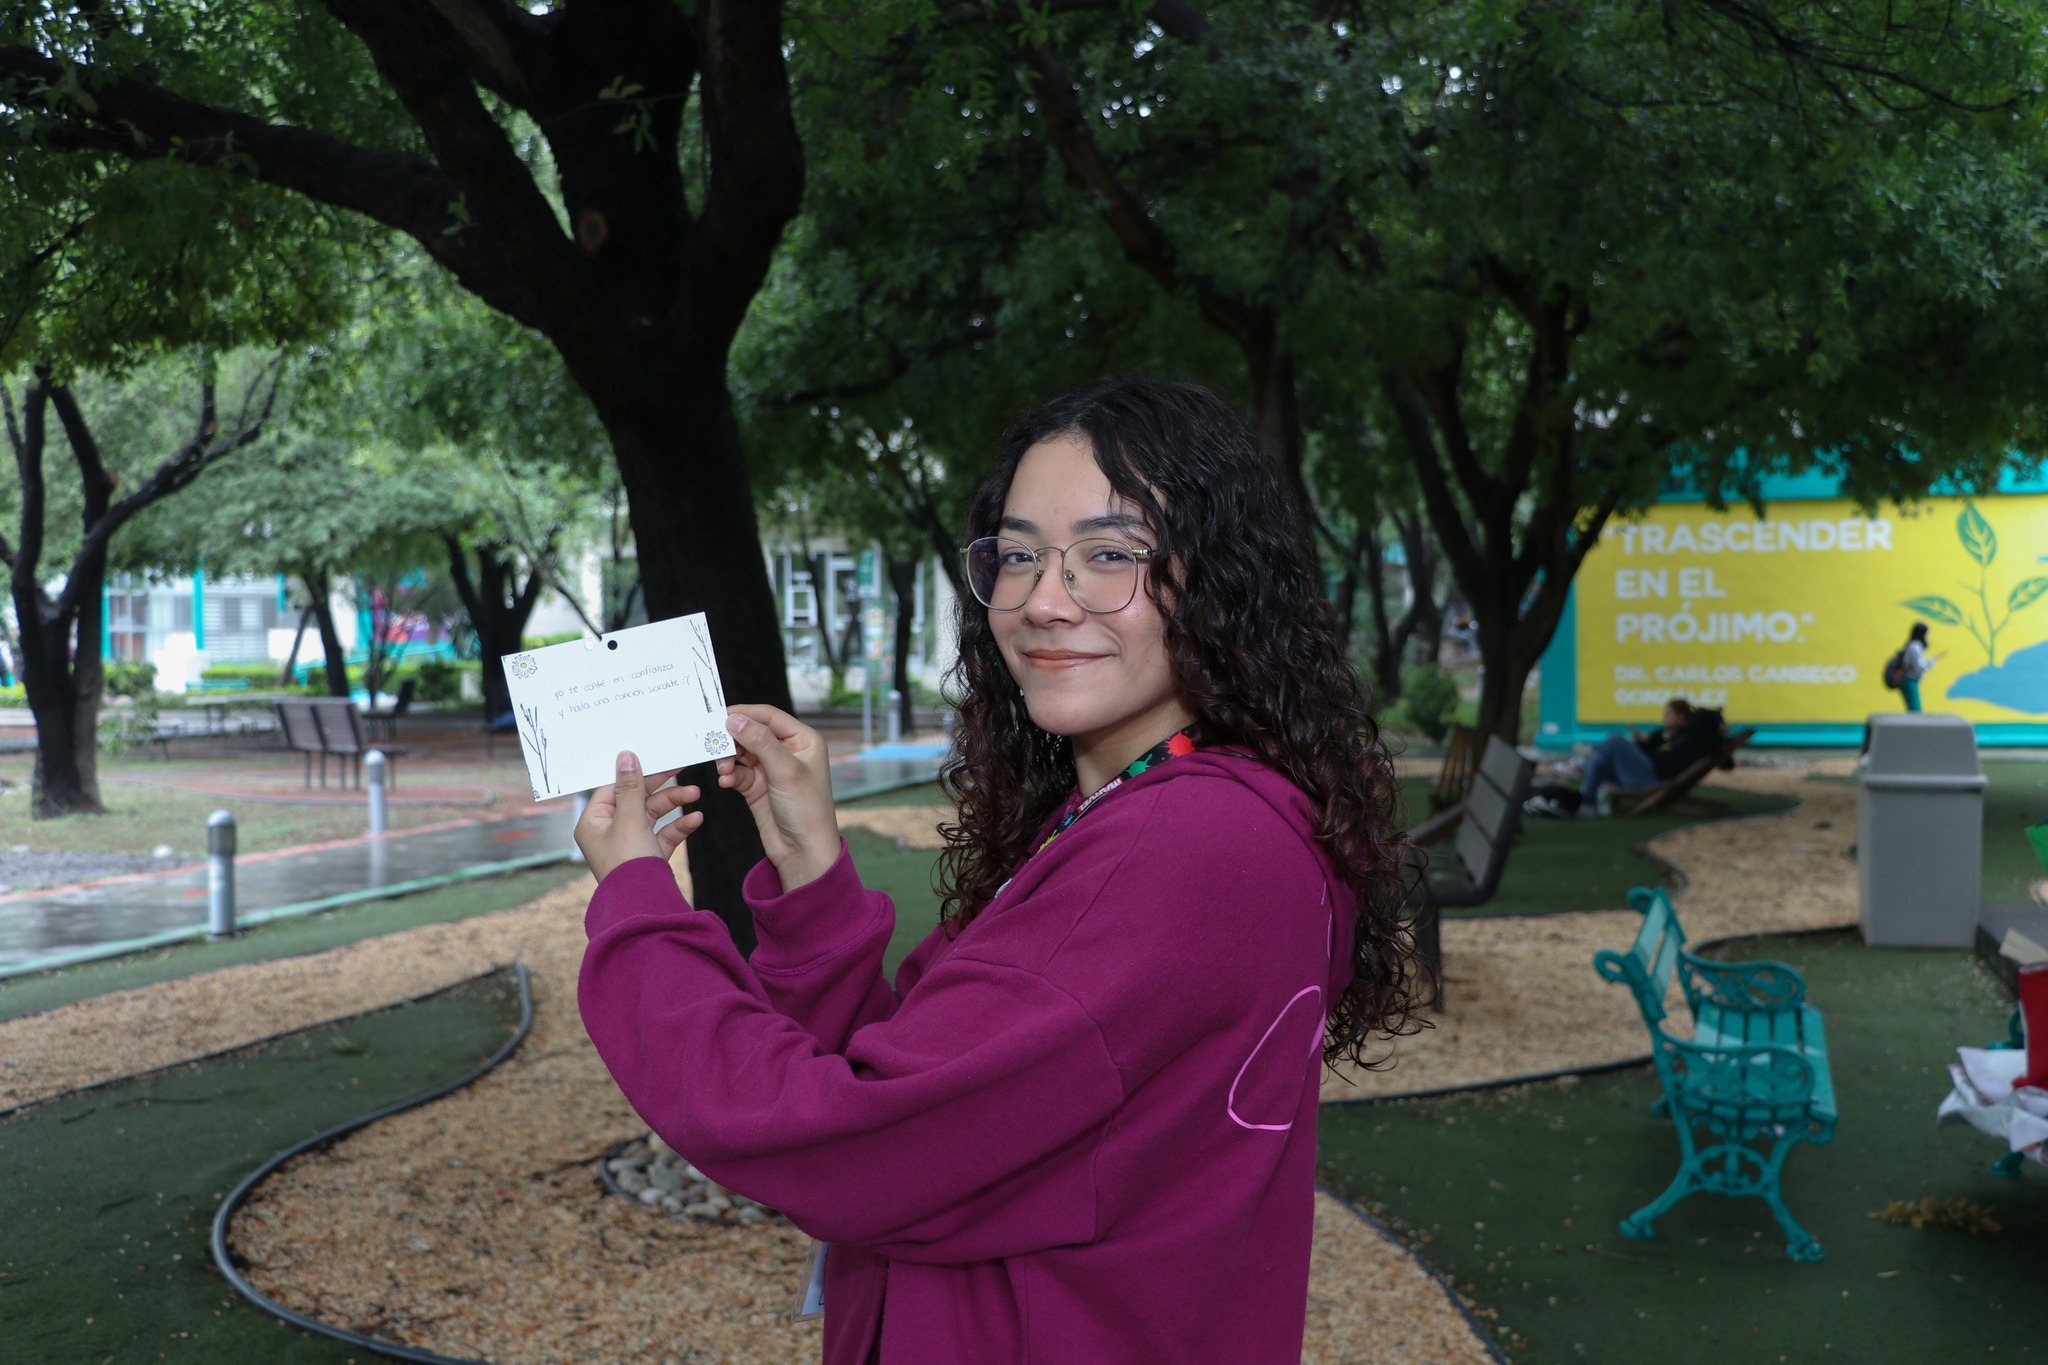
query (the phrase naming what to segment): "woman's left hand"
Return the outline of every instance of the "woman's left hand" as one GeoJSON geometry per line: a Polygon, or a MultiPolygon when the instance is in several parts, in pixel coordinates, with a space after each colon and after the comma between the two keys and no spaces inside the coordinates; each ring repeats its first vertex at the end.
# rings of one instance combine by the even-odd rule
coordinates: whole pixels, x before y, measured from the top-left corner
{"type": "Polygon", "coordinates": [[[654,823],[668,812],[700,799],[700,789],[694,786],[663,787],[675,770],[643,776],[636,755],[624,750],[617,756],[615,783],[596,789],[575,830],[575,839],[595,877],[600,881],[622,863],[641,857],[669,857],[703,822],[703,812],[688,811],[658,832],[654,823]]]}

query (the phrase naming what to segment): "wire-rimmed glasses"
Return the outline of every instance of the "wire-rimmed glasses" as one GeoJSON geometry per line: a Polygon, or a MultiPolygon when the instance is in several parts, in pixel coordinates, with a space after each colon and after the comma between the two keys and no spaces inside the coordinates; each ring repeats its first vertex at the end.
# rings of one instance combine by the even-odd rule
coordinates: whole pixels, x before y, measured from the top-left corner
{"type": "Polygon", "coordinates": [[[1048,552],[1061,555],[1063,585],[1076,605],[1095,615],[1123,610],[1135,597],[1141,565],[1154,551],[1113,538],[1089,538],[1064,547],[1048,546],[1033,548],[1006,537],[990,536],[975,540],[963,549],[967,582],[976,599],[993,611],[1012,611],[1023,607],[1045,572],[1048,552]]]}

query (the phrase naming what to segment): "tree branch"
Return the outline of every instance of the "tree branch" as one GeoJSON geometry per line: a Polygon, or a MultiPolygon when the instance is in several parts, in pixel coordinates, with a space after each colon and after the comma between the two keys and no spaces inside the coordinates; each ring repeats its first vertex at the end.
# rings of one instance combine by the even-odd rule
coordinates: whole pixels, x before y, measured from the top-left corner
{"type": "Polygon", "coordinates": [[[375,151],[303,127],[270,123],[241,113],[200,104],[138,78],[86,71],[77,78],[90,82],[97,109],[89,115],[50,97],[66,74],[58,63],[27,47],[0,47],[0,90],[8,102],[40,112],[52,121],[45,136],[50,144],[64,149],[93,150],[134,160],[176,159],[193,165],[225,168],[333,206],[355,211],[409,235],[472,292],[496,309],[538,328],[543,320],[538,298],[489,233],[463,225],[457,211],[463,188],[434,162],[410,154],[375,151]]]}
{"type": "Polygon", "coordinates": [[[544,44],[551,17],[533,16],[507,0],[428,0],[462,43],[470,72],[477,81],[529,112],[536,112],[539,100],[528,76],[544,59],[544,44]]]}

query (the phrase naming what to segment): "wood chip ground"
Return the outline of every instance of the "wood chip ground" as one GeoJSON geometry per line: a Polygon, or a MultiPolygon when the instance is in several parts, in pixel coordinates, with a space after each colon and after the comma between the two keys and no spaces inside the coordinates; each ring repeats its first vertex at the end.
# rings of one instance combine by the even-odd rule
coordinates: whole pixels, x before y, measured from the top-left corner
{"type": "MultiPolygon", "coordinates": [[[[603,1193],[595,1171],[602,1152],[641,1128],[585,1037],[573,1001],[588,883],[579,882],[516,910],[391,935],[300,958],[239,966],[0,1023],[0,1107],[407,998],[517,959],[531,969],[536,1005],[535,1030],[516,1056],[469,1090],[375,1126],[286,1168],[261,1188],[231,1232],[259,1287],[295,1309],[443,1354],[513,1365],[547,1362],[796,1362],[816,1359],[818,1329],[786,1321],[808,1243],[791,1227],[718,1228],[668,1220],[603,1193]]],[[[1443,930],[1451,1003],[1430,1029],[1391,1043],[1388,1067],[1325,1080],[1325,1101],[1462,1084],[1638,1056],[1644,1046],[1632,1003],[1591,976],[1592,953],[1630,940],[1637,916],[1620,909],[1539,917],[1450,920],[1443,930]]],[[[1802,804],[1783,815],[1691,826],[1660,837],[1651,850],[1684,871],[1681,909],[1692,938],[1844,925],[1855,921],[1854,788],[1802,780],[1812,770],[1847,771],[1847,760],[1827,760],[1808,769],[1754,768],[1716,776],[1717,784],[1796,796],[1802,804]]],[[[1487,1359],[1484,1348],[1439,1284],[1339,1201],[1318,1196],[1305,1363],[1455,1365],[1487,1359]]],[[[920,847],[934,846],[939,807],[844,811],[841,817],[920,847]]]]}

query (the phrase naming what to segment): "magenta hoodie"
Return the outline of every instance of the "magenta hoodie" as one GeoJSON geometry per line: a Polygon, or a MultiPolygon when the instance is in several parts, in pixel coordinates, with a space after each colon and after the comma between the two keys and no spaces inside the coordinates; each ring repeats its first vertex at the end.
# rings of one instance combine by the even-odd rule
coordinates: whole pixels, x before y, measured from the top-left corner
{"type": "Polygon", "coordinates": [[[629,1101],[657,1133],[713,1179],[785,1213],[798,1228],[829,1243],[823,1361],[832,1364],[937,1365],[1133,1362],[1299,1365],[1310,1261],[1320,1048],[1327,1006],[1348,985],[1356,901],[1314,840],[1310,803],[1285,777],[1244,756],[1202,750],[1129,779],[1033,859],[956,938],[938,928],[902,963],[893,989],[880,968],[895,916],[888,897],[863,888],[846,853],[822,878],[786,894],[765,861],[746,880],[761,945],[743,961],[720,920],[685,903],[664,861],[642,857],[612,871],[591,899],[579,998],[587,1030],[629,1101]]]}

